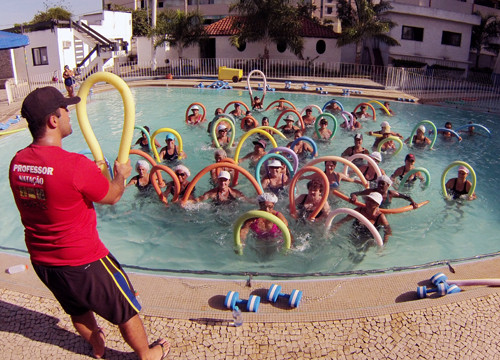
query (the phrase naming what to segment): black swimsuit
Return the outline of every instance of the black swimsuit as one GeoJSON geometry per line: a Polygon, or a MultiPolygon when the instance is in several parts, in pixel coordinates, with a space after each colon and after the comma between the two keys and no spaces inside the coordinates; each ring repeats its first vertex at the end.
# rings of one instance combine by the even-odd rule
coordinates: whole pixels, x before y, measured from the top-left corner
{"type": "Polygon", "coordinates": [[[145,185],[141,185],[139,181],[139,176],[134,177],[138,180],[136,182],[135,184],[139,192],[144,192],[148,191],[152,184],[151,181],[151,177],[149,178],[149,182],[145,185]]]}
{"type": "MultiPolygon", "coordinates": [[[[303,200],[297,207],[301,212],[303,216],[313,212],[313,210],[306,210],[304,206],[308,195],[306,195],[303,200]]],[[[315,218],[319,218],[323,214],[323,210],[322,208],[318,214],[317,214],[315,218]]]]}
{"type": "Polygon", "coordinates": [[[466,190],[467,184],[465,181],[464,186],[462,190],[458,190],[456,187],[457,181],[457,177],[456,179],[455,177],[453,186],[450,190],[451,194],[453,195],[453,199],[458,199],[462,195],[468,194],[468,191],[466,190]]]}

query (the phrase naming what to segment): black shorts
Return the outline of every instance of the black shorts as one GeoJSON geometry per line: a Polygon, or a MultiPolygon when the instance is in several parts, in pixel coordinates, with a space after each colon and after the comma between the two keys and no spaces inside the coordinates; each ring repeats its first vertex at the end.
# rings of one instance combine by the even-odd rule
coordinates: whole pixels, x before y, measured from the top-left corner
{"type": "Polygon", "coordinates": [[[91,263],[79,266],[71,266],[51,267],[33,264],[34,269],[40,279],[52,292],[67,314],[77,316],[82,315],[89,311],[94,312],[105,319],[116,325],[125,323],[140,311],[141,306],[135,296],[135,291],[127,276],[116,259],[109,253],[106,257],[91,263]]]}

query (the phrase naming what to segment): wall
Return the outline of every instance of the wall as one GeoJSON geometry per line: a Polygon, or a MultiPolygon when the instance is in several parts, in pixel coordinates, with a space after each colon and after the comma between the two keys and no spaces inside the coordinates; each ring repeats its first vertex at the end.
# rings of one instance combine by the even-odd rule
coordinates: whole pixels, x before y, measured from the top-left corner
{"type": "Polygon", "coordinates": [[[421,56],[429,59],[428,64],[431,65],[433,61],[440,60],[448,60],[463,63],[463,67],[468,63],[472,25],[461,23],[417,16],[398,14],[391,14],[391,20],[399,24],[391,30],[389,34],[394,38],[400,42],[401,46],[387,48],[383,47],[385,55],[406,56],[421,56]],[[405,40],[401,39],[403,26],[407,26],[424,28],[423,41],[405,40]],[[460,47],[441,44],[443,30],[462,34],[460,47]]]}
{"type": "MultiPolygon", "coordinates": [[[[25,47],[26,51],[27,61],[30,76],[41,74],[46,74],[51,73],[55,70],[61,71],[59,56],[59,45],[57,37],[57,32],[53,31],[49,30],[38,31],[25,34],[29,36],[30,41],[29,45],[25,47]],[[47,47],[48,65],[33,66],[32,48],[47,47]]],[[[26,66],[24,60],[24,48],[16,49],[15,48],[16,68],[19,78],[26,78],[26,66]]]]}
{"type": "Polygon", "coordinates": [[[132,13],[122,12],[104,11],[101,13],[91,14],[82,16],[81,20],[85,21],[90,27],[104,36],[109,39],[122,39],[128,43],[128,51],[130,49],[132,34],[132,13]]]}

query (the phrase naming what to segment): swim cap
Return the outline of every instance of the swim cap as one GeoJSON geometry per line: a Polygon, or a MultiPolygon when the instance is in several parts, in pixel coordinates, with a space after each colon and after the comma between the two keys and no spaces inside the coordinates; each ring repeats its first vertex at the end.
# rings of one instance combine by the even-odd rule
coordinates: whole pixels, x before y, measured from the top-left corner
{"type": "Polygon", "coordinates": [[[139,168],[141,167],[145,168],[149,173],[150,167],[149,163],[145,160],[138,160],[136,164],[136,170],[139,171],[139,168]]]}
{"type": "Polygon", "coordinates": [[[174,140],[175,138],[175,136],[171,133],[169,133],[167,134],[165,139],[168,140],[174,140]]]}
{"type": "Polygon", "coordinates": [[[275,194],[266,192],[257,196],[257,200],[259,203],[262,202],[269,202],[276,203],[278,200],[277,196],[275,194]]]}
{"type": "Polygon", "coordinates": [[[370,157],[380,162],[382,161],[382,154],[381,156],[380,152],[372,152],[370,155],[370,157]]]}
{"type": "Polygon", "coordinates": [[[418,128],[418,130],[421,130],[424,134],[426,131],[426,129],[424,125],[420,125],[418,128]]]}
{"type": "Polygon", "coordinates": [[[469,174],[469,169],[466,167],[462,165],[458,167],[458,172],[463,171],[467,174],[469,174]]]}
{"type": "Polygon", "coordinates": [[[180,171],[184,172],[187,176],[188,178],[191,174],[190,175],[190,171],[186,166],[182,165],[178,165],[172,169],[176,172],[180,170],[180,171]]]}
{"type": "Polygon", "coordinates": [[[390,187],[392,185],[392,181],[389,176],[385,175],[382,175],[377,178],[377,183],[382,181],[383,182],[387,183],[390,187]]]}
{"type": "Polygon", "coordinates": [[[382,195],[380,193],[376,192],[373,192],[368,195],[365,196],[365,200],[367,198],[369,198],[375,202],[379,205],[382,203],[383,199],[382,195]]]}

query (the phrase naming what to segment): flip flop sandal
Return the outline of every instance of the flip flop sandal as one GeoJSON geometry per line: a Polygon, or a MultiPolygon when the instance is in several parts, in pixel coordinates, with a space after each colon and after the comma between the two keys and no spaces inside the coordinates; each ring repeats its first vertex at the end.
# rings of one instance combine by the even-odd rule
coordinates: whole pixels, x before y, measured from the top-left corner
{"type": "Polygon", "coordinates": [[[166,339],[158,339],[150,345],[150,348],[152,348],[156,346],[160,346],[162,351],[162,355],[160,359],[161,360],[165,359],[167,356],[170,350],[170,345],[166,339]],[[166,349],[164,348],[167,347],[166,349]]]}

